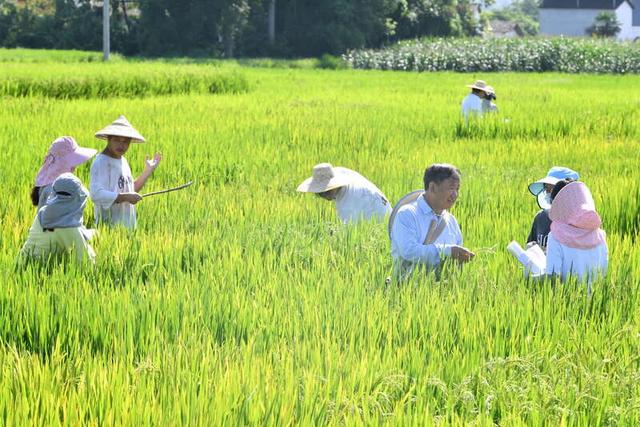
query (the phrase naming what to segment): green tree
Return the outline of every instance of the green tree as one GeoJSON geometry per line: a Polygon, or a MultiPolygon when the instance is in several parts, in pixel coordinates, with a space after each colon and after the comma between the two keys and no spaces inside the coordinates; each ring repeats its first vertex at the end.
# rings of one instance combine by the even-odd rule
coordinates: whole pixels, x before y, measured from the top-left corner
{"type": "Polygon", "coordinates": [[[619,33],[621,29],[621,25],[614,13],[608,11],[604,11],[599,13],[596,17],[594,23],[587,30],[588,34],[597,37],[615,37],[619,33]]]}
{"type": "Polygon", "coordinates": [[[473,10],[477,7],[476,1],[466,0],[401,0],[393,18],[398,22],[395,39],[402,39],[426,36],[460,36],[475,35],[479,33],[480,27],[473,10]]]}
{"type": "Polygon", "coordinates": [[[511,4],[499,10],[486,13],[487,18],[503,21],[510,21],[516,24],[516,31],[520,36],[531,35],[537,35],[539,31],[539,0],[514,0],[511,4]]]}

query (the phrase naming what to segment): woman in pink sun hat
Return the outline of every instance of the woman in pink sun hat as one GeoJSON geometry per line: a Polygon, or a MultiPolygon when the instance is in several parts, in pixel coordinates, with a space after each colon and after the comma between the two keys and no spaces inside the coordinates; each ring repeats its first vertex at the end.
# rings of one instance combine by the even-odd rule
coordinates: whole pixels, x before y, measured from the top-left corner
{"type": "Polygon", "coordinates": [[[549,216],[552,222],[547,244],[547,257],[546,274],[559,276],[563,282],[570,276],[576,277],[580,281],[586,281],[590,292],[590,284],[596,277],[606,274],[608,263],[608,250],[606,240],[606,234],[601,227],[602,221],[596,210],[594,200],[587,186],[583,182],[566,179],[556,183],[551,195],[552,201],[549,216]]]}
{"type": "Polygon", "coordinates": [[[90,148],[80,147],[72,136],[62,136],[53,141],[49,149],[41,167],[36,177],[35,184],[31,191],[31,200],[33,205],[39,208],[43,206],[51,192],[51,186],[55,179],[61,175],[68,172],[74,172],[75,168],[91,158],[96,154],[97,150],[90,148]]]}

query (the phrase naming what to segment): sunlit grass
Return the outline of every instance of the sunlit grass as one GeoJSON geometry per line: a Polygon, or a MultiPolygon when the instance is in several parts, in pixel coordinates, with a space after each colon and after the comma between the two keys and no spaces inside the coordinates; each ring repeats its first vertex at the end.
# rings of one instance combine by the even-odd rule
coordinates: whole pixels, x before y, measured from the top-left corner
{"type": "MultiPolygon", "coordinates": [[[[640,419],[638,301],[640,254],[637,244],[640,204],[640,119],[638,111],[640,80],[636,77],[569,76],[558,74],[432,74],[239,68],[253,89],[250,93],[211,95],[195,94],[165,97],[55,100],[40,97],[4,98],[0,126],[5,141],[0,169],[4,197],[0,207],[0,273],[4,276],[0,301],[0,424],[335,424],[518,424],[635,425],[640,419]],[[59,135],[73,135],[82,146],[103,147],[92,135],[121,113],[148,139],[148,144],[132,146],[127,156],[135,175],[141,171],[144,155],[160,149],[165,159],[145,188],[153,190],[195,179],[188,190],[144,200],[139,206],[139,228],[132,236],[121,230],[103,230],[94,246],[98,254],[96,270],[82,271],[71,265],[54,267],[50,272],[37,268],[15,269],[15,259],[34,216],[27,193],[49,143],[59,135]],[[401,287],[384,287],[392,266],[385,224],[340,225],[331,204],[294,190],[321,160],[356,169],[379,186],[393,202],[420,185],[424,167],[437,160],[455,163],[463,173],[461,198],[453,211],[462,227],[466,246],[479,253],[476,261],[439,283],[419,278],[401,287]],[[525,240],[537,207],[525,187],[555,164],[576,168],[593,192],[607,232],[611,258],[609,276],[595,285],[592,298],[576,283],[553,287],[525,283],[519,266],[503,249],[511,239],[525,240]],[[500,115],[467,128],[459,120],[459,104],[467,90],[464,85],[482,77],[497,89],[500,115]]],[[[40,76],[39,66],[19,64],[27,75],[40,76]]],[[[77,173],[87,183],[89,166],[82,166],[77,173]]],[[[238,65],[222,63],[220,69],[238,71],[238,65]]],[[[70,65],[52,65],[63,74],[70,65]]]]}

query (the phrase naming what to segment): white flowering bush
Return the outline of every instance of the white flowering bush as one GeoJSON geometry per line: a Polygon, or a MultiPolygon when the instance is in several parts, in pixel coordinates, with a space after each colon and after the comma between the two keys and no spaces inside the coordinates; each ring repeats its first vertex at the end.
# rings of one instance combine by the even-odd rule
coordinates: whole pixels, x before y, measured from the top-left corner
{"type": "Polygon", "coordinates": [[[422,71],[494,72],[505,71],[538,72],[549,71],[576,73],[604,73],[623,74],[640,72],[640,44],[598,39],[573,39],[560,37],[556,38],[482,39],[478,38],[456,39],[430,39],[404,42],[378,50],[355,50],[346,53],[342,58],[354,68],[363,69],[422,71]]]}

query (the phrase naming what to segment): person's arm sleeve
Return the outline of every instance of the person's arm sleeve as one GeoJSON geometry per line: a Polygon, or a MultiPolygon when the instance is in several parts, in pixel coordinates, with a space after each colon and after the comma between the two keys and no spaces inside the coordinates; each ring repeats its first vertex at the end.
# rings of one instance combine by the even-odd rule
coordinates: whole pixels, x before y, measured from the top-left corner
{"type": "Polygon", "coordinates": [[[455,225],[456,233],[456,245],[461,246],[463,246],[463,238],[461,230],[459,224],[458,224],[456,219],[452,216],[450,216],[451,221],[453,221],[455,225]]]}
{"type": "Polygon", "coordinates": [[[545,271],[546,275],[551,276],[562,276],[562,272],[563,258],[562,248],[560,244],[556,239],[549,235],[547,246],[546,261],[546,267],[545,271]]]}
{"type": "Polygon", "coordinates": [[[426,245],[418,241],[418,231],[414,220],[409,211],[402,211],[397,214],[393,227],[392,233],[397,244],[399,254],[404,260],[412,262],[420,262],[435,265],[439,263],[442,258],[450,256],[452,244],[432,244],[426,245]]]}
{"type": "Polygon", "coordinates": [[[91,198],[94,204],[98,205],[101,208],[106,209],[112,206],[118,195],[118,193],[113,191],[108,190],[108,178],[109,172],[107,168],[94,164],[92,166],[90,174],[90,188],[91,198]]]}
{"type": "Polygon", "coordinates": [[[526,243],[535,242],[537,242],[536,223],[535,218],[532,224],[530,232],[526,243]]]}

